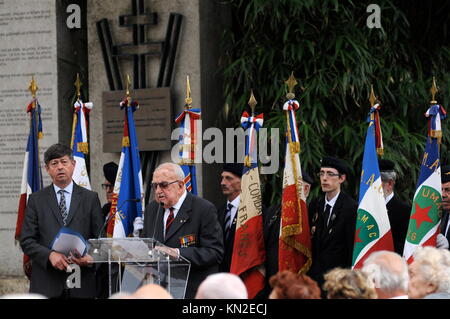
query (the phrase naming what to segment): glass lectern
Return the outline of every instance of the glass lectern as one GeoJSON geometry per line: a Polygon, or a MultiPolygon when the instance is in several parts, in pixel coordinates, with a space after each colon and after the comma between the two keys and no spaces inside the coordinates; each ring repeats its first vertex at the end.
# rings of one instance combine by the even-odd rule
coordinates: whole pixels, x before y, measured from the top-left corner
{"type": "Polygon", "coordinates": [[[190,269],[190,262],[184,258],[170,255],[164,250],[168,247],[151,238],[100,238],[98,239],[89,239],[89,249],[88,253],[93,259],[94,263],[108,263],[109,291],[109,296],[113,293],[111,288],[113,279],[112,265],[117,264],[119,269],[124,265],[124,272],[118,271],[118,291],[123,291],[132,293],[142,286],[150,283],[157,284],[163,287],[176,299],[183,299],[185,295],[186,287],[190,269]]]}

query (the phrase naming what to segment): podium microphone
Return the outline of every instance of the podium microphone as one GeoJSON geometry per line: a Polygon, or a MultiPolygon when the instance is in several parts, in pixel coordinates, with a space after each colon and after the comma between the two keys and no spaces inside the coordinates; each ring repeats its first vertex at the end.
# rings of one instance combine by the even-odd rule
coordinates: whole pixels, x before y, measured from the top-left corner
{"type": "Polygon", "coordinates": [[[161,208],[165,207],[164,206],[164,202],[160,202],[158,206],[157,214],[154,226],[152,238],[154,239],[156,227],[158,221],[161,208]]]}
{"type": "Polygon", "coordinates": [[[133,198],[125,200],[121,205],[120,205],[118,209],[116,209],[114,213],[108,216],[108,217],[102,227],[100,231],[97,239],[100,239],[102,233],[110,221],[122,207],[125,203],[129,202],[129,201],[138,203],[138,202],[142,201],[140,199],[136,198],[133,198]]]}

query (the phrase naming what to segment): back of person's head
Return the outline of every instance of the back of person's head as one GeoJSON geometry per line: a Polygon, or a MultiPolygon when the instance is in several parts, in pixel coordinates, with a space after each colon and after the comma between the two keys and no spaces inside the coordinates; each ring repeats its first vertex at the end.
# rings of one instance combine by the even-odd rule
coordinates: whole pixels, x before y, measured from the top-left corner
{"type": "Polygon", "coordinates": [[[377,295],[373,283],[370,281],[365,273],[358,269],[351,269],[335,268],[324,275],[325,281],[323,288],[327,293],[327,299],[376,299],[377,295]]]}
{"type": "Polygon", "coordinates": [[[110,298],[107,299],[132,299],[132,294],[128,292],[120,291],[115,293],[108,297],[110,298]]]}
{"type": "Polygon", "coordinates": [[[47,166],[51,160],[56,159],[63,157],[67,155],[69,158],[73,160],[73,154],[71,148],[63,144],[57,143],[58,144],[54,144],[47,149],[44,154],[44,162],[47,166]]]}
{"type": "Polygon", "coordinates": [[[134,293],[130,296],[131,298],[136,299],[173,299],[173,298],[167,290],[160,286],[155,284],[148,284],[141,287],[134,293]]]}
{"type": "Polygon", "coordinates": [[[450,251],[429,246],[419,247],[413,255],[414,259],[413,263],[417,263],[418,265],[419,272],[425,282],[433,284],[436,288],[435,293],[450,293],[450,251]]]}
{"type": "Polygon", "coordinates": [[[379,298],[389,298],[401,295],[406,295],[408,290],[408,280],[409,282],[408,266],[405,260],[401,256],[396,253],[388,251],[378,251],[373,253],[364,261],[362,270],[372,279],[378,292],[379,298]]]}
{"type": "Polygon", "coordinates": [[[34,293],[14,293],[10,294],[6,294],[0,297],[0,299],[47,299],[47,297],[43,295],[34,293]]]}
{"type": "Polygon", "coordinates": [[[277,273],[270,278],[269,283],[273,289],[270,298],[273,299],[320,299],[320,289],[317,283],[312,279],[308,276],[303,274],[297,274],[290,271],[286,270],[277,273]]]}
{"type": "Polygon", "coordinates": [[[198,289],[196,294],[195,299],[248,299],[248,293],[244,283],[237,275],[229,273],[217,273],[208,276],[200,285],[198,289]]]}

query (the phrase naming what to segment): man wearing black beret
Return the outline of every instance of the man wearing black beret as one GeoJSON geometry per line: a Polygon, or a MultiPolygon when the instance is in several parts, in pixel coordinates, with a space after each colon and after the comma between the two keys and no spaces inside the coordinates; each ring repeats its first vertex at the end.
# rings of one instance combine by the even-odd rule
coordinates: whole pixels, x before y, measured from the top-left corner
{"type": "Polygon", "coordinates": [[[312,265],[308,274],[322,286],[324,280],[323,275],[330,270],[336,267],[348,268],[351,267],[357,211],[358,206],[357,202],[341,190],[342,185],[346,179],[349,173],[349,169],[343,161],[337,158],[331,157],[325,157],[321,162],[321,166],[319,174],[321,189],[325,194],[316,199],[312,200],[309,206],[309,213],[312,243],[312,265]]]}
{"type": "MultiPolygon", "coordinates": [[[[442,193],[442,209],[441,228],[441,232],[440,237],[438,234],[438,241],[443,241],[442,238],[444,236],[447,241],[447,249],[448,247],[448,242],[450,242],[450,220],[449,216],[450,210],[450,164],[445,166],[441,166],[441,171],[442,193]]],[[[445,247],[445,243],[440,246],[445,247]]]]}
{"type": "Polygon", "coordinates": [[[106,163],[103,167],[103,169],[105,180],[106,181],[102,184],[102,188],[105,190],[107,202],[102,208],[102,213],[104,220],[105,220],[110,211],[114,186],[118,169],[118,165],[117,164],[113,162],[108,162],[110,163],[106,163]]]}
{"type": "Polygon", "coordinates": [[[397,175],[392,161],[385,159],[381,159],[378,161],[382,185],[386,206],[392,234],[395,252],[403,256],[403,250],[411,212],[411,206],[401,200],[394,191],[397,175]]]}
{"type": "Polygon", "coordinates": [[[220,183],[222,194],[227,198],[226,203],[218,208],[219,224],[222,226],[224,239],[224,256],[222,262],[219,267],[219,271],[224,272],[229,272],[230,270],[234,241],[236,227],[237,213],[240,201],[241,187],[241,179],[243,171],[243,164],[239,163],[223,163],[223,170],[221,174],[221,183],[220,183]]]}

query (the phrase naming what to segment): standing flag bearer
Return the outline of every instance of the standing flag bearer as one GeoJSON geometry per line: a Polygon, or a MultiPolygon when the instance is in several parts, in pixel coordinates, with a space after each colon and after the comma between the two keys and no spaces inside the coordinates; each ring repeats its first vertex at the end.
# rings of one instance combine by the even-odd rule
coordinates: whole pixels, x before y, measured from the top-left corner
{"type": "Polygon", "coordinates": [[[83,103],[80,97],[81,96],[80,89],[82,84],[78,73],[75,84],[77,92],[77,99],[74,105],[74,111],[72,131],[71,146],[76,163],[73,175],[73,179],[76,184],[85,188],[91,190],[91,187],[88,174],[87,172],[85,156],[89,152],[88,141],[88,133],[87,135],[88,127],[87,117],[94,104],[91,102],[83,103]]]}
{"type": "Polygon", "coordinates": [[[303,180],[299,154],[300,154],[300,143],[295,112],[299,107],[299,103],[295,98],[293,90],[297,83],[292,73],[290,77],[286,82],[288,86],[289,92],[285,97],[289,100],[284,104],[283,109],[286,114],[287,125],[286,128],[286,148],[285,165],[283,179],[282,207],[280,231],[279,246],[279,271],[288,270],[298,273],[306,273],[311,266],[312,261],[310,232],[306,199],[303,189],[303,180]]]}
{"type": "Polygon", "coordinates": [[[122,148],[117,175],[115,180],[113,197],[107,230],[108,237],[119,238],[132,236],[139,237],[139,232],[143,227],[142,217],[144,204],[143,200],[144,196],[143,189],[142,176],[137,139],[133,114],[139,106],[137,102],[131,98],[129,90],[130,84],[129,74],[127,77],[126,97],[120,104],[121,109],[125,111],[124,122],[124,132],[122,142],[122,148]]]}
{"type": "Polygon", "coordinates": [[[179,157],[180,155],[180,165],[182,168],[185,175],[184,181],[186,186],[187,191],[197,195],[196,169],[195,164],[197,133],[196,121],[200,118],[201,112],[199,108],[192,108],[192,102],[189,78],[189,76],[187,76],[185,107],[184,111],[175,119],[175,122],[180,125],[181,130],[179,138],[180,146],[179,157]]]}
{"type": "MultiPolygon", "coordinates": [[[[42,132],[41,109],[40,105],[36,97],[37,86],[33,75],[29,88],[32,95],[32,100],[27,107],[27,111],[30,115],[30,128],[24,161],[21,188],[21,193],[19,203],[18,215],[16,224],[15,239],[19,241],[21,233],[28,198],[30,194],[43,188],[43,185],[41,169],[39,157],[39,145],[38,141],[43,136],[42,132]]],[[[23,256],[23,267],[26,275],[29,279],[31,276],[31,259],[26,255],[23,256]]]]}
{"type": "Polygon", "coordinates": [[[263,124],[263,114],[256,115],[254,110],[257,103],[252,91],[249,103],[252,110],[251,115],[244,111],[241,120],[241,124],[246,131],[245,144],[245,156],[243,172],[241,180],[241,188],[242,190],[237,215],[235,237],[230,272],[239,275],[243,280],[248,292],[248,296],[250,299],[255,297],[257,293],[263,289],[265,284],[265,252],[263,231],[262,208],[262,201],[258,166],[257,159],[257,133],[263,124]]]}
{"type": "Polygon", "coordinates": [[[391,229],[387,212],[383,191],[377,156],[377,151],[382,154],[382,147],[380,123],[379,114],[380,104],[375,102],[375,97],[372,86],[370,99],[371,107],[368,119],[369,124],[367,132],[364,151],[360,184],[359,203],[357,214],[356,228],[353,253],[352,264],[353,268],[361,268],[364,261],[372,252],[382,250],[394,251],[391,229]]]}
{"type": "Polygon", "coordinates": [[[413,200],[411,213],[403,254],[409,264],[413,261],[413,254],[418,246],[436,246],[436,238],[439,233],[440,219],[439,212],[442,199],[441,180],[441,173],[439,147],[442,137],[441,122],[446,116],[446,112],[442,106],[437,104],[435,97],[437,90],[434,77],[431,90],[432,96],[431,106],[424,115],[428,118],[428,133],[424,156],[421,165],[420,174],[413,200]]]}

